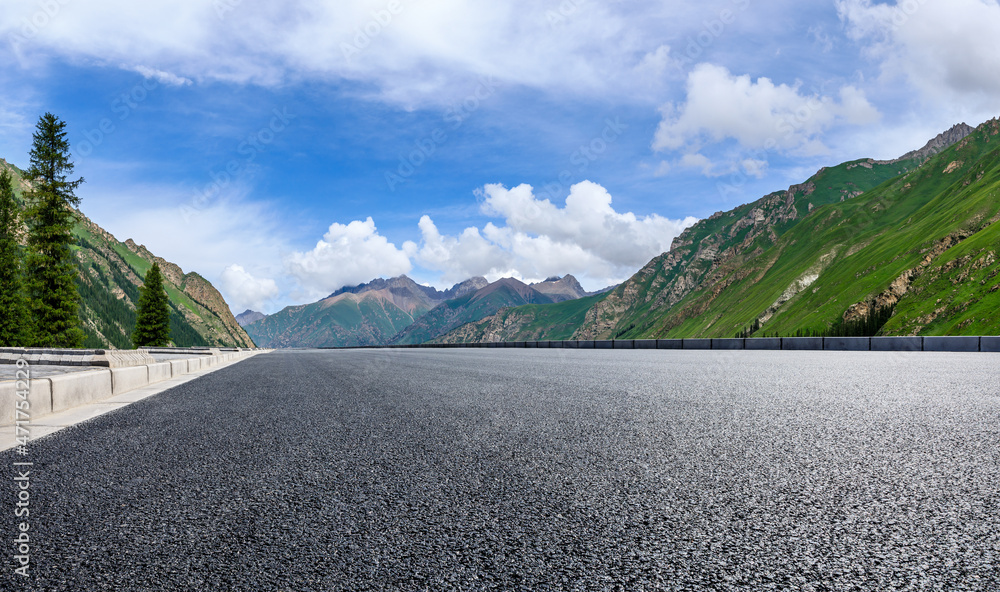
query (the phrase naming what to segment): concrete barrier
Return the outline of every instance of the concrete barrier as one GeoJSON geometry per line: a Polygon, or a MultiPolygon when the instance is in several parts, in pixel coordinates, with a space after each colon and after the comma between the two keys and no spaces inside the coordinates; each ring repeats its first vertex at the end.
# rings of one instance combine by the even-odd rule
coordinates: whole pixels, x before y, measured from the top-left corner
{"type": "Polygon", "coordinates": [[[166,380],[172,377],[172,368],[169,362],[159,362],[147,366],[148,374],[148,383],[151,384],[166,380]]]}
{"type": "Polygon", "coordinates": [[[824,349],[835,351],[869,351],[871,347],[871,338],[867,337],[828,337],[824,339],[824,349]]]}
{"type": "Polygon", "coordinates": [[[946,336],[929,336],[924,338],[924,351],[949,352],[980,352],[980,337],[946,336]]]}
{"type": "MultiPolygon", "coordinates": [[[[188,359],[173,360],[165,362],[118,367],[95,366],[93,370],[66,373],[44,378],[32,378],[29,397],[31,418],[36,418],[100,400],[194,371],[211,368],[228,361],[238,361],[265,350],[214,353],[210,355],[199,353],[188,359]]],[[[0,381],[0,425],[13,425],[15,404],[21,398],[17,396],[17,381],[0,381]]],[[[127,351],[119,359],[126,359],[127,351]]]]}
{"type": "Polygon", "coordinates": [[[715,339],[712,339],[711,349],[716,350],[741,350],[745,349],[745,340],[740,338],[719,338],[715,339]]]}
{"type": "MultiPolygon", "coordinates": [[[[48,378],[31,378],[27,396],[28,408],[24,411],[32,418],[52,413],[51,383],[48,378]]],[[[0,425],[14,425],[17,419],[16,412],[18,403],[24,400],[18,395],[19,389],[23,390],[27,386],[24,382],[11,381],[0,383],[0,421],[0,425]]],[[[20,419],[24,420],[23,414],[20,419]]]]}
{"type": "Polygon", "coordinates": [[[657,349],[657,340],[643,339],[634,340],[634,349],[657,349]]]}
{"type": "Polygon", "coordinates": [[[610,340],[597,340],[593,342],[595,349],[614,349],[614,342],[610,340]]]}
{"type": "Polygon", "coordinates": [[[683,349],[683,339],[657,339],[656,342],[657,343],[656,348],[659,349],[683,349]]]}
{"type": "Polygon", "coordinates": [[[923,351],[923,337],[915,336],[900,336],[898,337],[872,337],[870,340],[871,351],[923,351]]]}
{"type": "Polygon", "coordinates": [[[595,349],[596,345],[594,340],[580,340],[578,342],[580,349],[595,349]]]}
{"type": "Polygon", "coordinates": [[[781,350],[823,350],[823,337],[793,337],[791,338],[782,338],[781,350]]]}
{"type": "Polygon", "coordinates": [[[630,340],[613,340],[613,349],[635,349],[635,344],[634,340],[628,339],[630,340]]]}
{"type": "Polygon", "coordinates": [[[48,379],[51,383],[52,407],[52,413],[61,411],[112,396],[112,378],[110,369],[75,372],[52,376],[48,379]]]}
{"type": "Polygon", "coordinates": [[[751,350],[778,350],[782,349],[781,344],[781,338],[748,338],[744,340],[744,349],[751,350]]]}
{"type": "Polygon", "coordinates": [[[112,386],[112,394],[119,394],[145,386],[149,384],[147,366],[139,366],[123,368],[111,368],[112,386]]]}
{"type": "Polygon", "coordinates": [[[170,360],[169,362],[171,369],[171,376],[174,377],[180,376],[188,372],[188,360],[170,360]]]}
{"type": "Polygon", "coordinates": [[[688,350],[711,350],[712,339],[690,339],[686,338],[682,340],[683,344],[683,349],[688,350]]]}
{"type": "Polygon", "coordinates": [[[983,336],[985,337],[981,337],[980,347],[980,351],[985,352],[1000,352],[1000,337],[993,336],[989,337],[983,336]]]}

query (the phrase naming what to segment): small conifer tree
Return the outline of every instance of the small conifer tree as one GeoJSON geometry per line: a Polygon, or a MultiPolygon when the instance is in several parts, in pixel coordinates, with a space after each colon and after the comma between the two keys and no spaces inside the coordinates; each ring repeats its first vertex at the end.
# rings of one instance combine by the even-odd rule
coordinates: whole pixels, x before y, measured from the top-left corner
{"type": "Polygon", "coordinates": [[[169,343],[170,333],[170,326],[168,297],[164,289],[162,275],[158,264],[154,263],[144,278],[144,284],[140,289],[136,325],[132,338],[135,347],[163,347],[169,343]]]}

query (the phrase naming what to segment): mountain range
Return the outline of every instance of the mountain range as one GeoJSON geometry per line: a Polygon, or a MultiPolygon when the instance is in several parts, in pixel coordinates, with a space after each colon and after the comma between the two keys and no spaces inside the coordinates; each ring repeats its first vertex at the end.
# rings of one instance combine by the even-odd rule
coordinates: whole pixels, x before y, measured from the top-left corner
{"type": "Polygon", "coordinates": [[[994,119],[974,129],[961,123],[929,142],[926,146],[892,161],[861,159],[822,169],[803,183],[698,222],[674,240],[670,250],[652,260],[622,285],[600,297],[547,305],[510,308],[460,327],[437,340],[444,342],[468,342],[501,340],[696,337],[731,337],[737,334],[767,335],[822,334],[841,324],[864,318],[877,308],[890,307],[894,312],[880,333],[891,335],[1000,334],[1000,287],[996,254],[1000,239],[1000,197],[1000,121],[994,119]]]}
{"type": "MultiPolygon", "coordinates": [[[[154,262],[159,263],[169,299],[171,339],[177,346],[214,346],[253,347],[254,343],[236,321],[223,297],[213,285],[197,273],[185,273],[179,266],[153,254],[145,247],[130,239],[122,242],[78,211],[73,232],[75,243],[71,248],[78,262],[79,273],[77,285],[80,296],[80,314],[85,334],[85,348],[132,348],[131,335],[135,325],[135,309],[144,276],[154,262]]],[[[23,171],[0,158],[0,167],[9,171],[13,177],[15,198],[21,206],[28,187],[23,171]]]]}
{"type": "Polygon", "coordinates": [[[421,343],[441,336],[455,328],[494,314],[502,309],[527,304],[552,304],[590,296],[573,276],[567,275],[528,285],[516,279],[504,278],[492,283],[481,277],[472,278],[443,291],[418,284],[406,276],[389,279],[377,279],[365,284],[342,288],[316,303],[288,307],[277,313],[265,316],[250,310],[239,316],[246,320],[245,328],[255,341],[263,347],[341,347],[421,343]]]}

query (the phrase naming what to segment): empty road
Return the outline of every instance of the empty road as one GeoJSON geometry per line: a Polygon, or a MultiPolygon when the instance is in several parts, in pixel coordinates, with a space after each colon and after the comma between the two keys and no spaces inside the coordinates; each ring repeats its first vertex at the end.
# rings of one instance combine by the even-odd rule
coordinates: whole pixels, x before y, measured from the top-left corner
{"type": "MultiPolygon", "coordinates": [[[[31,568],[29,578],[14,574],[16,545],[6,544],[1,590],[713,590],[999,590],[1000,570],[1000,354],[531,350],[273,351],[32,443],[29,455],[0,454],[12,478],[15,462],[31,461],[30,502],[31,568]]],[[[9,480],[3,504],[5,541],[17,537],[17,481],[9,480]]]]}

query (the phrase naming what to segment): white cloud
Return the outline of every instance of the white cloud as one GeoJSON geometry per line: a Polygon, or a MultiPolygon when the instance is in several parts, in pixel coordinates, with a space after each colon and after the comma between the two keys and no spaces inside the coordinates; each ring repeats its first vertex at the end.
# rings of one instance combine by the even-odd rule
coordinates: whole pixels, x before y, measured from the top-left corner
{"type": "Polygon", "coordinates": [[[707,157],[699,153],[691,153],[689,154],[685,154],[680,160],[679,165],[684,168],[689,168],[698,169],[706,176],[715,176],[713,173],[713,165],[707,157]]]}
{"type": "MultiPolygon", "coordinates": [[[[215,285],[237,314],[251,305],[253,291],[244,294],[238,282],[232,268],[237,266],[255,277],[274,278],[274,284],[286,284],[280,252],[291,250],[278,212],[265,202],[253,202],[241,197],[242,189],[235,188],[200,208],[191,208],[191,194],[177,187],[135,184],[124,190],[95,181],[84,184],[79,192],[84,213],[123,242],[127,237],[147,247],[152,253],[180,266],[186,272],[197,272],[215,285]],[[144,199],[136,200],[135,195],[142,195],[144,199]]],[[[126,176],[130,172],[94,159],[88,162],[89,171],[101,171],[87,176],[93,180],[126,176]]],[[[253,303],[263,312],[273,312],[282,305],[279,296],[269,296],[265,279],[261,281],[261,300],[253,303]]]]}
{"type": "Polygon", "coordinates": [[[229,266],[222,272],[220,290],[228,295],[227,301],[231,308],[238,312],[248,309],[263,311],[271,301],[278,297],[280,291],[275,281],[268,278],[257,278],[247,271],[240,265],[233,264],[229,266]]]}
{"type": "Polygon", "coordinates": [[[658,150],[677,150],[687,147],[697,148],[707,143],[733,139],[746,149],[780,149],[811,153],[821,152],[824,148],[819,139],[820,134],[837,123],[866,124],[876,121],[879,113],[866,99],[863,91],[851,86],[840,88],[839,101],[816,92],[802,93],[799,85],[776,84],[767,78],[751,79],[749,75],[736,76],[723,66],[700,63],[689,75],[687,83],[687,101],[681,105],[667,104],[661,109],[663,118],[656,132],[653,147],[658,150]]]}
{"type": "Polygon", "coordinates": [[[378,234],[373,218],[369,217],[364,221],[353,221],[346,225],[333,223],[327,232],[310,252],[293,252],[285,258],[287,271],[297,279],[301,287],[312,297],[322,297],[346,285],[356,285],[380,276],[387,277],[408,273],[412,267],[408,254],[378,234]]]}
{"type": "Polygon", "coordinates": [[[170,86],[184,86],[193,84],[190,79],[181,77],[171,73],[140,65],[131,67],[122,66],[123,69],[130,70],[140,74],[145,78],[155,80],[162,84],[170,86]]]}
{"type": "Polygon", "coordinates": [[[271,85],[302,79],[348,79],[374,83],[381,97],[404,103],[449,102],[468,93],[480,76],[492,76],[501,83],[566,92],[610,93],[636,100],[655,100],[678,66],[663,38],[665,28],[697,31],[706,16],[704,6],[648,1],[637,3],[572,2],[572,9],[555,21],[547,15],[566,6],[523,0],[490,3],[471,0],[438,0],[430,3],[407,0],[293,0],[277,3],[266,0],[91,0],[84,2],[50,0],[43,2],[10,2],[0,14],[0,38],[15,39],[18,53],[30,61],[55,54],[107,64],[139,64],[155,72],[170,73],[170,80],[216,80],[271,85]],[[48,12],[41,5],[53,5],[48,12]]]}
{"type": "Polygon", "coordinates": [[[421,266],[441,273],[441,282],[453,284],[477,275],[490,277],[502,274],[509,269],[513,261],[513,256],[482,236],[477,228],[468,228],[456,237],[442,236],[431,218],[426,215],[421,217],[418,225],[422,235],[421,247],[410,241],[403,246],[421,266]]]}
{"type": "Polygon", "coordinates": [[[985,114],[1000,109],[1000,79],[995,75],[1000,69],[1000,5],[994,0],[953,0],[934,2],[926,0],[909,0],[875,4],[868,0],[838,0],[836,4],[841,19],[846,23],[849,35],[859,41],[868,43],[867,49],[873,57],[881,61],[883,75],[889,79],[902,77],[934,105],[945,108],[956,105],[964,109],[976,109],[985,114]]]}
{"type": "Polygon", "coordinates": [[[668,250],[672,239],[697,219],[671,220],[655,214],[639,217],[632,213],[619,213],[613,209],[611,195],[600,185],[587,181],[573,185],[564,207],[536,198],[530,185],[522,185],[509,189],[497,184],[487,185],[481,191],[483,213],[504,220],[501,226],[488,222],[482,229],[468,228],[457,237],[443,236],[428,216],[421,219],[422,247],[411,244],[409,248],[421,266],[442,272],[442,282],[447,283],[477,275],[493,278],[509,275],[526,279],[541,279],[553,275],[574,274],[588,287],[593,289],[626,280],[652,258],[668,250]]]}

